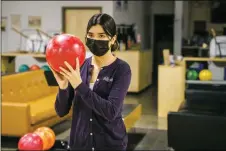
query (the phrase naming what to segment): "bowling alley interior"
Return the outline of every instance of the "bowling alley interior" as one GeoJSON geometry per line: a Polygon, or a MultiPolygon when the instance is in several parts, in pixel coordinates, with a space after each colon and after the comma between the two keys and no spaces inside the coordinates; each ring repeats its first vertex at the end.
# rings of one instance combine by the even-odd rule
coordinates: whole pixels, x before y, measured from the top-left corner
{"type": "MultiPolygon", "coordinates": [[[[216,150],[226,150],[225,138],[226,134],[226,19],[226,2],[218,0],[212,1],[138,1],[118,0],[116,1],[2,1],[1,26],[1,149],[6,150],[70,150],[69,144],[73,110],[64,116],[59,116],[55,108],[55,103],[59,90],[53,71],[50,67],[48,60],[55,60],[56,65],[62,57],[55,58],[47,51],[55,51],[48,47],[55,37],[67,34],[77,37],[77,41],[84,51],[76,52],[85,60],[93,56],[85,40],[88,21],[94,14],[103,13],[110,15],[115,20],[118,46],[116,51],[110,52],[116,57],[124,61],[131,67],[131,80],[122,107],[122,117],[128,137],[127,150],[167,150],[171,151],[216,150]]],[[[96,134],[89,133],[91,138],[96,134]]]]}

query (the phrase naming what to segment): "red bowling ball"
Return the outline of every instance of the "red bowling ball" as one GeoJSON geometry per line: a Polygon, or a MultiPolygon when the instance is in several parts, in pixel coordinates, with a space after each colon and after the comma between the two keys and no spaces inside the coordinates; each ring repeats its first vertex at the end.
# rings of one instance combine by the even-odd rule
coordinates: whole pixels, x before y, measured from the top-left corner
{"type": "Polygon", "coordinates": [[[80,66],[84,63],[86,52],[85,47],[81,40],[75,36],[68,34],[63,34],[55,36],[48,42],[46,49],[46,59],[50,67],[57,72],[60,72],[60,66],[66,69],[67,69],[66,64],[65,66],[64,61],[66,61],[74,68],[72,69],[76,69],[76,58],[78,57],[80,65],[80,66]]]}
{"type": "Polygon", "coordinates": [[[43,144],[42,140],[40,136],[34,133],[28,133],[21,137],[18,143],[18,150],[20,150],[27,151],[25,150],[31,151],[35,150],[37,151],[41,151],[43,148],[43,144]]]}

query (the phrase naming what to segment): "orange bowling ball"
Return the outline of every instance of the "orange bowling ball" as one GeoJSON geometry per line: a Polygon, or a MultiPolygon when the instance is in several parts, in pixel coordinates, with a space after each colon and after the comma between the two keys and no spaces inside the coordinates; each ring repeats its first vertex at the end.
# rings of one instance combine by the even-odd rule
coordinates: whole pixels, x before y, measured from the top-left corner
{"type": "Polygon", "coordinates": [[[48,150],[52,148],[55,143],[55,138],[56,138],[55,134],[52,129],[51,129],[47,127],[41,127],[37,129],[33,132],[37,134],[42,138],[43,142],[43,150],[48,150]]]}
{"type": "Polygon", "coordinates": [[[77,37],[69,34],[62,34],[60,35],[54,36],[48,43],[46,49],[46,59],[50,67],[54,70],[58,72],[60,72],[60,66],[66,69],[67,69],[67,67],[64,62],[66,61],[74,68],[72,69],[76,69],[76,58],[78,58],[80,66],[84,63],[85,58],[86,54],[86,50],[84,45],[82,41],[77,37]]]}
{"type": "Polygon", "coordinates": [[[41,68],[37,65],[32,65],[30,68],[30,70],[39,70],[41,68]]]}

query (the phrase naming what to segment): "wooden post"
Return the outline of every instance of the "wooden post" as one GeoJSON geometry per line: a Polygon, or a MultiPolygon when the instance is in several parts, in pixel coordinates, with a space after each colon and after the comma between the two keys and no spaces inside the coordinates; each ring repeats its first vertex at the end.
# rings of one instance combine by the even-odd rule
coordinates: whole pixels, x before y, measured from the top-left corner
{"type": "Polygon", "coordinates": [[[164,49],[163,51],[163,55],[164,65],[168,66],[169,64],[170,66],[170,50],[168,49],[164,49]]]}

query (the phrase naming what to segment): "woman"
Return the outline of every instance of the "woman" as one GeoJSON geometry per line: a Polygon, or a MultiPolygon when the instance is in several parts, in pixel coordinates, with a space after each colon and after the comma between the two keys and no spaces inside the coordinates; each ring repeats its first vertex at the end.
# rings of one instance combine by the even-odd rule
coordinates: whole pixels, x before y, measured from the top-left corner
{"type": "Polygon", "coordinates": [[[56,79],[59,85],[59,91],[56,99],[55,106],[56,111],[59,116],[62,117],[68,114],[72,105],[73,110],[71,130],[69,143],[72,150],[110,150],[108,149],[117,150],[126,150],[128,140],[125,126],[121,115],[122,111],[124,96],[125,98],[131,79],[131,71],[129,65],[125,62],[114,56],[111,52],[116,50],[119,47],[116,39],[116,25],[113,18],[106,14],[97,14],[92,16],[88,23],[86,37],[86,44],[87,46],[93,54],[93,57],[87,58],[81,68],[79,68],[79,62],[76,58],[77,66],[75,71],[66,61],[65,64],[70,71],[62,68],[60,74],[53,71],[56,79]]]}

